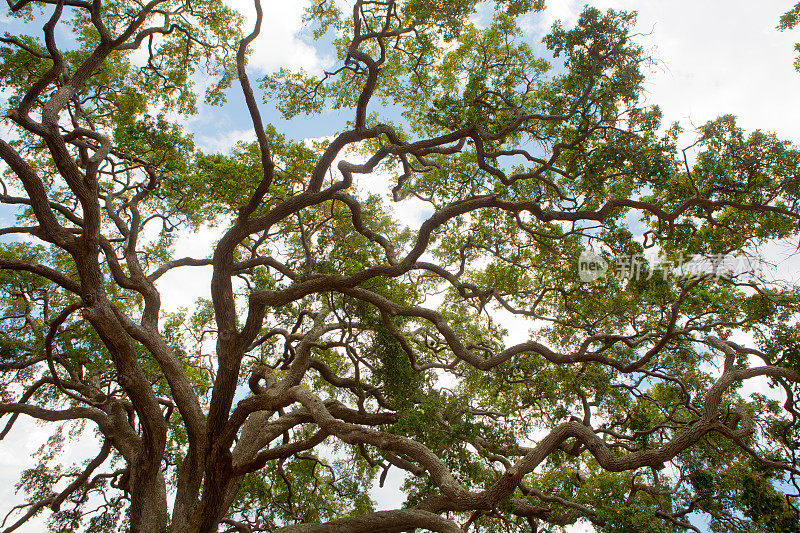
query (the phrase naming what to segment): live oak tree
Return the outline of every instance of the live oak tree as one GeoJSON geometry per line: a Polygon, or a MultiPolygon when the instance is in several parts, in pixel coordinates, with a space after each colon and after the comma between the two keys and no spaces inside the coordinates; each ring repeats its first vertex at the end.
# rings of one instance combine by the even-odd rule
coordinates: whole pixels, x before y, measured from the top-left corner
{"type": "MultiPolygon", "coordinates": [[[[665,257],[750,255],[760,246],[799,238],[800,150],[768,133],[743,131],[729,115],[700,127],[691,158],[677,148],[678,126],[662,128],[659,109],[641,104],[648,59],[632,34],[633,14],[587,8],[573,28],[556,24],[542,42],[526,42],[518,21],[543,9],[540,1],[396,0],[314,1],[306,16],[319,43],[330,43],[337,60],[328,72],[279,71],[253,83],[247,73],[248,46],[260,32],[261,5],[253,28],[217,0],[8,0],[9,14],[31,31],[2,37],[0,76],[8,101],[0,155],[6,166],[0,202],[18,210],[17,226],[0,228],[0,284],[2,290],[0,439],[17,430],[25,416],[42,421],[54,434],[18,483],[20,501],[0,528],[22,531],[34,516],[48,512],[51,530],[172,532],[554,531],[580,520],[609,533],[698,531],[696,516],[714,531],[799,531],[800,339],[798,288],[722,268],[683,276],[651,261],[637,264],[638,274],[582,281],[577,258],[589,248],[610,264],[656,249],[665,257]],[[211,104],[243,95],[257,140],[221,154],[202,153],[180,123],[195,110],[199,79],[211,104]],[[338,109],[350,118],[315,142],[287,138],[260,117],[264,106],[277,106],[288,119],[338,109]],[[163,311],[158,281],[176,268],[189,277],[201,267],[211,268],[210,297],[173,314],[163,311]],[[377,511],[370,496],[393,469],[405,474],[403,508],[377,511]],[[196,228],[221,234],[203,257],[175,257],[176,237],[196,228]],[[422,207],[424,221],[407,228],[397,217],[410,205],[422,207]],[[59,451],[79,446],[85,463],[64,464],[59,451]],[[748,379],[776,387],[772,394],[742,392],[748,379]]],[[[796,9],[781,22],[788,29],[796,23],[796,9]]]]}

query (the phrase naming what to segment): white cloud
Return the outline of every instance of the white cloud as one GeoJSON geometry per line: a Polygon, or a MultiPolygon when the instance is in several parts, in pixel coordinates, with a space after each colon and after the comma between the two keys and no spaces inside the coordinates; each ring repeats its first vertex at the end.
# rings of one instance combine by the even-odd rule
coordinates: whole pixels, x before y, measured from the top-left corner
{"type": "Polygon", "coordinates": [[[566,533],[593,533],[595,530],[591,525],[583,522],[579,522],[575,524],[570,525],[565,528],[566,533]]]}
{"type": "Polygon", "coordinates": [[[800,75],[793,68],[793,43],[796,36],[775,30],[780,15],[787,7],[785,2],[768,1],[756,4],[740,1],[721,1],[693,2],[678,0],[671,2],[647,2],[641,5],[639,24],[642,30],[654,28],[650,41],[658,44],[658,54],[668,68],[649,77],[648,82],[653,102],[661,104],[668,118],[701,124],[721,114],[732,113],[739,116],[741,125],[749,129],[775,130],[779,135],[796,139],[800,138],[800,125],[785,108],[800,94],[800,75]]]}
{"type": "MultiPolygon", "coordinates": [[[[240,129],[224,131],[220,130],[218,135],[214,136],[210,135],[199,135],[195,136],[196,143],[200,149],[207,153],[219,153],[224,154],[229,153],[236,144],[241,141],[246,142],[251,142],[256,140],[255,131],[251,128],[246,129],[240,129]]],[[[218,112],[218,108],[210,112],[218,112]]]]}
{"type": "MultiPolygon", "coordinates": [[[[0,453],[0,522],[13,507],[26,502],[26,495],[23,491],[16,493],[15,486],[23,470],[35,467],[38,461],[33,456],[46,442],[56,427],[51,423],[43,423],[21,414],[11,430],[2,442],[4,453],[0,453]]],[[[84,431],[76,440],[64,446],[63,451],[58,455],[60,463],[67,466],[84,464],[88,458],[95,456],[101,447],[97,438],[92,432],[84,431]]],[[[47,509],[21,527],[18,531],[47,531],[46,522],[51,513],[47,509]]],[[[9,526],[22,517],[28,508],[13,514],[4,525],[9,526]]],[[[57,490],[64,488],[67,481],[63,479],[57,490]]],[[[1,429],[8,421],[7,417],[2,420],[1,429]]]]}
{"type": "MultiPolygon", "coordinates": [[[[12,429],[2,442],[4,451],[0,456],[0,520],[10,511],[13,506],[24,502],[24,494],[16,494],[15,487],[21,471],[34,466],[33,455],[47,439],[50,433],[46,428],[23,415],[17,421],[12,429]]],[[[45,520],[41,517],[36,517],[29,526],[36,530],[37,526],[45,530],[45,520]]],[[[20,513],[9,519],[8,525],[20,518],[20,513]]],[[[2,428],[8,422],[7,417],[2,420],[2,428]]]]}
{"type": "MultiPolygon", "coordinates": [[[[800,123],[790,107],[800,93],[800,74],[793,69],[794,43],[800,38],[796,32],[779,32],[776,28],[780,15],[792,6],[782,0],[767,0],[756,3],[739,0],[708,0],[701,2],[690,0],[673,0],[669,2],[654,0],[593,0],[590,4],[602,9],[611,8],[638,11],[637,31],[643,34],[638,41],[660,61],[660,67],[651,73],[646,82],[649,103],[661,105],[667,123],[678,120],[687,127],[698,126],[722,114],[732,113],[738,116],[740,124],[749,130],[760,129],[777,132],[779,136],[800,140],[800,123]]],[[[543,18],[532,26],[544,31],[557,19],[563,19],[567,25],[574,24],[584,2],[573,0],[551,0],[543,18]]]]}
{"type": "Polygon", "coordinates": [[[525,27],[539,33],[547,33],[555,21],[560,21],[567,27],[574,25],[578,18],[580,11],[580,6],[584,4],[575,0],[548,0],[546,3],[546,9],[541,13],[533,14],[526,22],[525,27]]]}
{"type": "MultiPolygon", "coordinates": [[[[303,26],[302,18],[305,8],[309,5],[309,0],[291,0],[262,2],[263,20],[260,34],[251,45],[250,65],[263,72],[270,72],[283,67],[294,69],[303,68],[312,72],[320,70],[323,61],[318,56],[315,48],[298,36],[303,26]]],[[[228,0],[228,4],[244,14],[246,21],[243,27],[245,33],[251,32],[256,18],[253,0],[228,0]]]]}
{"type": "MultiPolygon", "coordinates": [[[[157,282],[157,287],[162,297],[163,312],[174,312],[183,307],[191,309],[198,298],[210,299],[210,282],[213,268],[192,266],[173,269],[161,277],[157,282]]],[[[200,259],[208,257],[215,243],[220,239],[225,228],[213,228],[205,227],[195,232],[183,232],[175,242],[173,257],[178,258],[189,257],[200,259]]]]}

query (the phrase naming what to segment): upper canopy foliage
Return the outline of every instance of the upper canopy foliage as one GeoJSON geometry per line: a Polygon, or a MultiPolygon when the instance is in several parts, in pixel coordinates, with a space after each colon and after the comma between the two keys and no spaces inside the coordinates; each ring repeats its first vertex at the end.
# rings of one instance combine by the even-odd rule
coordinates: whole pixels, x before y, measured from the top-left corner
{"type": "MultiPolygon", "coordinates": [[[[47,508],[51,531],[216,531],[551,531],[583,520],[606,532],[698,532],[698,519],[714,531],[798,531],[800,336],[798,286],[728,269],[723,257],[749,257],[780,240],[796,243],[800,216],[800,149],[770,133],[744,131],[727,115],[699,128],[691,162],[676,145],[681,129],[662,126],[660,110],[641,103],[648,58],[631,33],[635,14],[586,8],[571,28],[557,22],[541,42],[531,42],[522,25],[544,8],[540,1],[316,0],[305,16],[318,42],[334,46],[335,65],[323,73],[283,70],[250,82],[245,62],[263,18],[259,1],[254,30],[220,1],[8,0],[18,33],[0,37],[0,78],[8,99],[9,137],[0,141],[6,169],[0,202],[18,209],[18,225],[0,229],[0,376],[0,440],[19,428],[22,415],[53,423],[54,434],[19,481],[22,502],[0,528],[13,532],[47,508]],[[226,153],[202,153],[182,124],[197,108],[198,86],[206,87],[205,101],[221,104],[237,80],[257,138],[226,153]],[[277,107],[287,119],[345,109],[351,119],[311,141],[289,138],[260,117],[264,105],[277,107]],[[211,272],[209,293],[177,311],[165,312],[159,288],[201,267],[211,272]],[[175,257],[175,240],[197,228],[221,235],[202,257],[175,257]],[[394,469],[406,474],[402,509],[376,511],[375,496],[394,469]],[[100,449],[80,465],[64,465],[60,451],[77,444],[100,449]],[[586,279],[586,249],[611,271],[586,279]],[[705,256],[711,268],[680,273],[678,261],[705,256]],[[776,388],[747,395],[742,384],[755,378],[776,388]],[[404,224],[411,209],[421,213],[418,223],[404,224]]],[[[795,26],[800,5],[780,20],[782,29],[795,26]]]]}

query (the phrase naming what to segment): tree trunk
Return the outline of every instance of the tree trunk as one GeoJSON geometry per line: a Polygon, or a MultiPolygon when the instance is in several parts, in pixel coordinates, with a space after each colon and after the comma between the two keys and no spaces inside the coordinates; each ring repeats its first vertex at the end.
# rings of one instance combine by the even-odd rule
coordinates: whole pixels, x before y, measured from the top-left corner
{"type": "Polygon", "coordinates": [[[160,463],[146,458],[131,467],[130,486],[131,499],[130,516],[132,533],[168,533],[168,523],[167,498],[165,480],[160,468],[160,463]]]}

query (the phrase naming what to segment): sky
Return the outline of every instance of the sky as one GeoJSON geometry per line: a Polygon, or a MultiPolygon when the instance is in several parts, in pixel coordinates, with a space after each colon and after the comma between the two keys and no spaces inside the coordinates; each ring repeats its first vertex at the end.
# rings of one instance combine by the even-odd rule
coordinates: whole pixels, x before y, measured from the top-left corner
{"type": "MultiPolygon", "coordinates": [[[[698,1],[680,0],[599,0],[588,3],[597,7],[639,11],[637,31],[642,34],[638,39],[657,61],[646,83],[649,101],[661,106],[667,123],[678,120],[688,129],[723,114],[734,113],[746,129],[765,129],[790,139],[800,139],[800,122],[791,107],[800,92],[800,75],[793,69],[794,43],[800,40],[799,32],[778,32],[776,28],[779,16],[793,6],[791,0],[764,0],[760,2],[709,0],[698,1]]],[[[317,72],[332,65],[333,57],[330,50],[316,50],[301,25],[302,9],[307,2],[265,2],[262,30],[253,47],[250,72],[257,77],[282,67],[317,72]]],[[[251,137],[240,99],[233,95],[222,122],[217,109],[205,107],[189,125],[198,132],[197,141],[209,149],[225,149],[239,139],[251,137]]],[[[546,12],[532,16],[523,26],[531,41],[537,43],[555,20],[562,20],[567,25],[573,24],[586,1],[548,0],[546,12]]],[[[267,106],[263,110],[266,120],[275,122],[279,129],[296,138],[318,138],[335,131],[341,117],[339,113],[328,113],[310,120],[280,121],[276,112],[267,106]]],[[[230,0],[231,4],[246,13],[252,12],[252,1],[230,0]]]]}
{"type": "MultiPolygon", "coordinates": [[[[689,146],[693,128],[722,114],[733,113],[747,130],[759,129],[775,132],[781,137],[800,143],[800,123],[797,106],[800,93],[800,74],[793,69],[794,43],[800,40],[800,31],[780,33],[776,29],[779,16],[793,6],[794,0],[762,0],[758,2],[738,0],[598,0],[588,3],[597,7],[638,11],[638,40],[658,61],[646,80],[648,102],[661,105],[667,123],[679,120],[689,132],[683,137],[689,146]]],[[[304,1],[264,0],[265,17],[261,35],[254,44],[250,67],[251,77],[256,78],[282,67],[306,69],[313,72],[331,66],[332,54],[315,48],[301,22],[304,1]]],[[[199,114],[185,124],[194,133],[198,146],[208,152],[227,152],[237,141],[253,139],[241,97],[237,92],[231,92],[228,103],[223,110],[201,106],[199,114]]],[[[0,517],[20,498],[13,495],[13,486],[33,451],[41,445],[48,432],[36,423],[22,423],[3,442],[0,460],[0,517]]],[[[265,122],[274,122],[278,129],[297,139],[324,137],[339,129],[344,114],[331,112],[315,118],[282,121],[272,106],[262,107],[265,122]]],[[[528,35],[533,42],[557,19],[573,24],[585,2],[569,0],[549,0],[546,12],[524,23],[528,35]]],[[[201,290],[207,279],[201,271],[194,271],[192,276],[176,276],[164,279],[165,300],[201,290]]],[[[179,242],[178,254],[202,255],[208,240],[214,236],[200,235],[179,242]]],[[[397,500],[396,491],[373,494],[384,507],[397,500]]],[[[4,10],[0,15],[0,33],[15,30],[4,10]]],[[[231,4],[248,14],[252,13],[251,1],[232,0],[231,4]]],[[[11,224],[8,212],[0,209],[0,224],[11,224]]],[[[19,531],[39,531],[40,525],[33,524],[19,531]]],[[[79,450],[71,450],[70,456],[82,457],[79,450]]],[[[400,479],[390,479],[389,484],[396,486],[400,479]]],[[[0,134],[6,138],[7,130],[0,127],[0,134]]],[[[572,532],[589,531],[578,526],[572,532]]]]}

